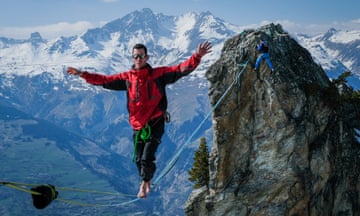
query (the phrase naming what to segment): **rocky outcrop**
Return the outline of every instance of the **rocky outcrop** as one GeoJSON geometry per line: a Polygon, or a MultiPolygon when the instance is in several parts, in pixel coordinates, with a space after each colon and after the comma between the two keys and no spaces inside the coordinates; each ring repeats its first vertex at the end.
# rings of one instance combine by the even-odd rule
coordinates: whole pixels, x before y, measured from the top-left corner
{"type": "Polygon", "coordinates": [[[310,54],[285,32],[280,25],[271,24],[254,30],[247,30],[228,40],[224,45],[220,59],[208,69],[206,76],[210,82],[209,93],[211,104],[216,107],[213,113],[214,145],[210,157],[210,186],[193,192],[186,203],[185,212],[188,216],[199,215],[313,215],[360,215],[359,181],[360,165],[360,146],[356,138],[356,128],[360,129],[359,106],[351,101],[339,100],[341,94],[334,87],[320,66],[314,62],[310,54]],[[276,71],[272,74],[264,61],[261,65],[258,74],[252,70],[257,53],[254,47],[260,39],[266,40],[270,47],[270,56],[276,71]],[[220,105],[215,104],[222,99],[220,105]]]}

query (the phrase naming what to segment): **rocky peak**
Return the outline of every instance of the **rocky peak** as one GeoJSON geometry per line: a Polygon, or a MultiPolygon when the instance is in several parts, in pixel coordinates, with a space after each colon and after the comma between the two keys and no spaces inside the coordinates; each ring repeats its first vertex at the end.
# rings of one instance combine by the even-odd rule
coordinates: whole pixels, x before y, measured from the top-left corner
{"type": "Polygon", "coordinates": [[[32,45],[37,47],[38,45],[39,47],[39,44],[46,42],[41,36],[39,32],[33,32],[35,33],[31,33],[30,38],[28,41],[31,42],[32,45]]]}
{"type": "Polygon", "coordinates": [[[185,211],[187,215],[340,215],[360,215],[359,199],[360,145],[355,139],[355,128],[359,128],[359,107],[333,101],[338,97],[339,91],[331,91],[331,83],[322,68],[314,62],[309,52],[300,45],[278,25],[270,24],[257,29],[246,30],[230,39],[225,43],[219,60],[210,67],[206,75],[210,82],[209,95],[211,104],[215,106],[218,101],[222,100],[213,113],[214,144],[210,158],[210,186],[194,191],[186,203],[185,211]],[[259,40],[266,40],[269,45],[270,57],[276,71],[272,74],[265,62],[261,63],[258,74],[252,70],[257,55],[255,47],[259,40]]]}

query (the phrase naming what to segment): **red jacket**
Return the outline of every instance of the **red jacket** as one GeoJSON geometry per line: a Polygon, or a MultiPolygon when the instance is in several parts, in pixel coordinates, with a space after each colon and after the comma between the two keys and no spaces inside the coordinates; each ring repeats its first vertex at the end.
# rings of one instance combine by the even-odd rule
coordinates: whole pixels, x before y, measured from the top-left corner
{"type": "Polygon", "coordinates": [[[115,90],[127,90],[127,106],[129,113],[129,121],[134,130],[140,130],[152,119],[159,117],[166,111],[167,105],[167,101],[165,87],[168,84],[173,83],[182,77],[187,75],[196,69],[200,62],[201,56],[196,53],[194,53],[189,59],[175,66],[168,66],[153,68],[148,64],[147,67],[140,69],[135,69],[133,68],[129,71],[124,72],[112,75],[104,75],[92,73],[86,71],[80,76],[83,78],[89,83],[95,85],[101,85],[105,88],[115,90]]]}

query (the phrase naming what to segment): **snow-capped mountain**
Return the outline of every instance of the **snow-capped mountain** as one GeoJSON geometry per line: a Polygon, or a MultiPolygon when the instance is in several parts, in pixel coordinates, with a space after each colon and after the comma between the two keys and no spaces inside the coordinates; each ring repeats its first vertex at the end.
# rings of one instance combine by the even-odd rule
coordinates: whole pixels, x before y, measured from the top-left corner
{"type": "MultiPolygon", "coordinates": [[[[52,41],[48,41],[42,38],[39,33],[33,33],[29,39],[23,40],[15,40],[7,38],[0,38],[0,63],[2,68],[1,73],[21,75],[35,75],[43,73],[45,71],[50,72],[55,78],[64,79],[62,67],[70,65],[85,68],[104,71],[106,73],[112,73],[120,71],[127,70],[131,64],[131,60],[129,57],[131,53],[131,49],[135,43],[143,43],[147,46],[151,56],[151,63],[154,65],[175,64],[189,56],[196,48],[199,43],[205,40],[209,40],[215,45],[213,54],[208,59],[212,60],[219,54],[221,47],[221,42],[235,34],[240,28],[229,24],[220,19],[214,17],[209,12],[198,14],[194,13],[190,13],[177,17],[160,14],[155,14],[149,9],[144,9],[140,11],[136,11],[121,18],[108,23],[100,28],[90,29],[82,34],[71,37],[61,37],[52,41]]],[[[197,71],[204,71],[204,66],[203,68],[197,71]]]]}
{"type": "Polygon", "coordinates": [[[345,30],[337,30],[333,28],[327,32],[323,34],[310,37],[306,35],[300,34],[296,36],[300,44],[304,47],[310,51],[314,58],[323,68],[327,73],[330,78],[335,78],[345,71],[351,71],[353,74],[353,76],[349,78],[348,83],[356,89],[360,89],[360,57],[359,53],[360,49],[360,30],[353,30],[349,31],[345,30]]]}
{"type": "MultiPolygon", "coordinates": [[[[70,154],[85,167],[101,179],[106,181],[118,191],[136,194],[138,181],[135,165],[131,161],[133,150],[131,135],[132,131],[128,123],[125,101],[127,96],[122,92],[110,91],[86,84],[81,78],[66,75],[64,71],[68,65],[86,70],[109,74],[128,70],[132,64],[130,56],[134,43],[144,43],[148,48],[150,59],[149,63],[153,66],[177,64],[189,57],[196,49],[199,43],[208,40],[213,44],[213,52],[205,57],[198,69],[188,76],[168,87],[169,111],[171,115],[171,123],[166,126],[166,131],[157,154],[158,173],[162,170],[171,158],[210,111],[207,88],[209,83],[204,77],[205,70],[219,58],[223,44],[226,40],[242,31],[242,27],[232,25],[208,12],[198,13],[189,13],[179,16],[171,16],[153,13],[150,9],[142,9],[110,22],[99,28],[91,29],[79,35],[48,40],[42,38],[39,33],[32,33],[29,39],[17,40],[0,36],[0,105],[10,106],[37,119],[43,119],[68,132],[85,139],[71,149],[68,142],[75,142],[67,139],[56,142],[59,149],[70,154]],[[95,145],[103,152],[100,157],[85,146],[89,144],[95,145]]],[[[208,119],[184,154],[173,169],[156,188],[154,197],[149,197],[147,201],[136,204],[136,211],[156,215],[183,215],[182,207],[191,190],[191,185],[187,178],[187,171],[191,167],[193,154],[199,143],[198,138],[205,137],[210,145],[212,138],[211,119],[208,119]]],[[[299,42],[312,53],[313,57],[322,65],[329,75],[337,75],[348,69],[358,75],[359,64],[359,39],[345,40],[342,31],[331,31],[325,35],[313,37],[297,35],[299,42]]],[[[71,175],[54,179],[57,184],[64,184],[63,178],[71,178],[71,175]]],[[[22,176],[14,171],[17,178],[30,179],[27,175],[22,176]]],[[[15,177],[10,174],[6,176],[10,180],[15,177]]],[[[32,179],[36,182],[41,182],[42,178],[32,179]]],[[[129,215],[135,215],[133,210],[129,215]]],[[[48,133],[44,128],[43,134],[48,133]]],[[[350,35],[357,35],[355,31],[350,35]]],[[[122,210],[115,210],[120,214],[122,210]]]]}

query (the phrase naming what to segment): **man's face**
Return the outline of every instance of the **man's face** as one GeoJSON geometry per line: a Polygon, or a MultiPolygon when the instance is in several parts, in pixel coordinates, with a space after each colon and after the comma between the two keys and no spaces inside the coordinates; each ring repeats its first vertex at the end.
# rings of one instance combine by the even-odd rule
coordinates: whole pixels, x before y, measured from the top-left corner
{"type": "Polygon", "coordinates": [[[148,59],[149,59],[149,56],[145,54],[145,50],[143,49],[133,49],[133,51],[132,58],[134,63],[135,69],[139,69],[143,68],[146,64],[148,59]]]}

